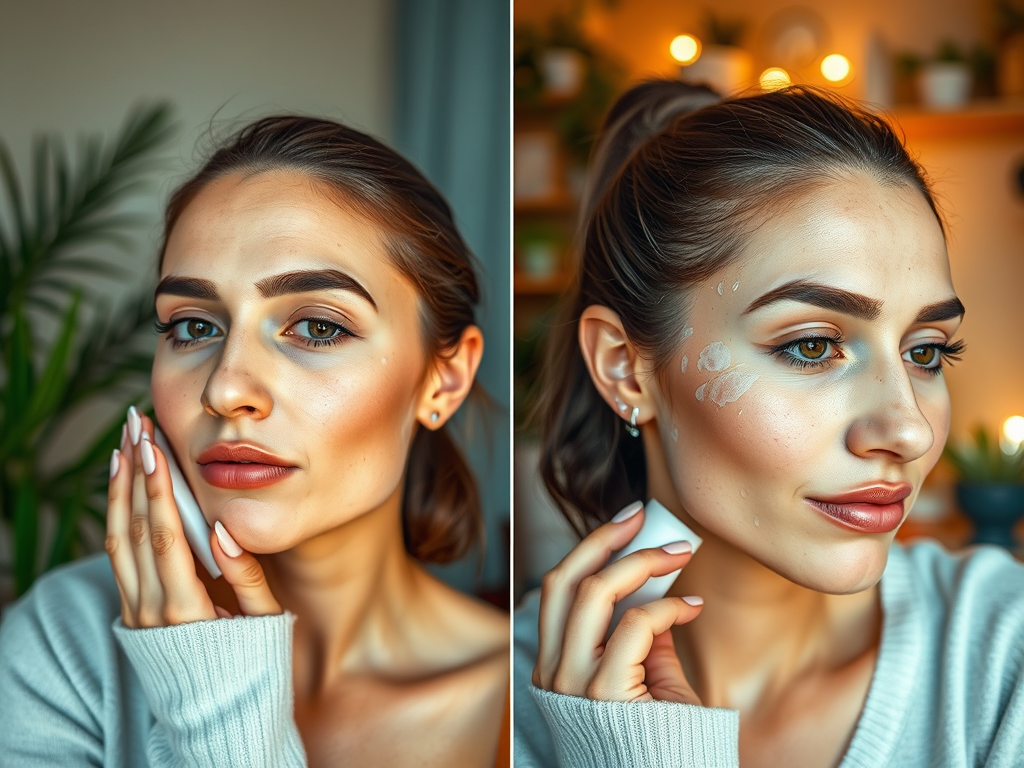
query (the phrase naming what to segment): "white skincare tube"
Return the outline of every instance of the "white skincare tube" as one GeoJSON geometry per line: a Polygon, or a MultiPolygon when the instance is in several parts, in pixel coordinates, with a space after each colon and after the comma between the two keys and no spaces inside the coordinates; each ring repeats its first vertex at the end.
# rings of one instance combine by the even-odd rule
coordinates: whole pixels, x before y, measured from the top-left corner
{"type": "Polygon", "coordinates": [[[209,537],[211,530],[175,459],[172,451],[160,429],[154,426],[154,440],[166,457],[172,482],[173,493],[186,539],[194,553],[213,578],[219,578],[222,574],[213,557],[209,537]]]}
{"type": "MultiPolygon", "coordinates": [[[[702,539],[657,500],[651,499],[644,506],[644,522],[639,532],[626,546],[612,554],[609,563],[614,562],[638,550],[660,547],[678,541],[690,541],[694,554],[702,544],[702,539]]],[[[630,607],[639,606],[664,597],[667,592],[681,571],[681,569],[665,575],[650,578],[638,589],[618,602],[613,613],[611,630],[617,625],[623,614],[630,607]]]]}

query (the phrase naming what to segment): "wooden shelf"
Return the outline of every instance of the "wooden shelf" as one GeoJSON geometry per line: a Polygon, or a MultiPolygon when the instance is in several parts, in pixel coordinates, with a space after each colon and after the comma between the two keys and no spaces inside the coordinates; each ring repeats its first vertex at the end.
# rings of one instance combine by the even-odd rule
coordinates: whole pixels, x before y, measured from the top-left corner
{"type": "Polygon", "coordinates": [[[569,289],[573,277],[567,273],[560,273],[544,278],[540,278],[517,272],[514,276],[514,293],[518,296],[553,296],[563,293],[569,289]]]}
{"type": "Polygon", "coordinates": [[[961,109],[947,112],[927,110],[919,107],[897,107],[889,116],[905,133],[908,140],[940,138],[981,137],[1003,134],[1018,134],[1024,137],[1024,100],[990,100],[973,102],[961,109]]]}
{"type": "Polygon", "coordinates": [[[569,215],[575,214],[576,208],[576,201],[567,194],[562,194],[553,197],[540,199],[514,200],[514,214],[536,214],[569,215]]]}

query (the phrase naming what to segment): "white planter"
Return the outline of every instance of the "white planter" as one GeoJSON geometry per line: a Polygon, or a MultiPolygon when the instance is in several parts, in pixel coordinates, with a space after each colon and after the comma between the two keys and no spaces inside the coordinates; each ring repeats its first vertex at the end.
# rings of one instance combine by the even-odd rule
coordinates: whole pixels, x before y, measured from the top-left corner
{"type": "Polygon", "coordinates": [[[706,46],[694,63],[681,67],[681,79],[691,84],[705,84],[724,97],[736,94],[752,85],[752,56],[742,48],[730,46],[706,46]]]}
{"type": "Polygon", "coordinates": [[[553,48],[545,51],[541,54],[539,63],[543,79],[545,92],[550,96],[561,98],[569,98],[575,95],[579,91],[583,81],[585,66],[584,58],[580,52],[569,48],[553,48]]]}
{"type": "Polygon", "coordinates": [[[923,67],[918,80],[919,93],[923,104],[927,107],[938,110],[951,110],[965,105],[969,99],[971,86],[971,74],[967,65],[960,63],[934,62],[923,67]]]}

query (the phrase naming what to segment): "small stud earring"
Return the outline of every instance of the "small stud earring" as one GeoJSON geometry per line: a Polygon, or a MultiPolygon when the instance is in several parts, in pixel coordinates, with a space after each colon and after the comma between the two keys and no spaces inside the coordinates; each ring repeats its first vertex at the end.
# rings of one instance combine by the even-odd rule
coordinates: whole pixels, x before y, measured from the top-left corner
{"type": "Polygon", "coordinates": [[[630,436],[635,438],[639,436],[640,433],[637,427],[637,420],[639,412],[639,407],[633,406],[629,424],[624,425],[626,430],[630,436]]]}
{"type": "Polygon", "coordinates": [[[435,425],[438,421],[440,416],[439,412],[435,411],[431,413],[430,418],[431,423],[435,423],[435,425]]]}

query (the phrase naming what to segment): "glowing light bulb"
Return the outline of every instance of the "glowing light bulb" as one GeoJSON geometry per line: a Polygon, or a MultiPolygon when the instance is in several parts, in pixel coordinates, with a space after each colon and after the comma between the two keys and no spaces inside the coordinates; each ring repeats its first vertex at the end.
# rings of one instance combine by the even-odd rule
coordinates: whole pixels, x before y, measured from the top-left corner
{"type": "Polygon", "coordinates": [[[823,76],[828,80],[832,82],[839,82],[847,78],[851,70],[851,66],[849,60],[844,56],[840,54],[830,54],[824,58],[821,64],[821,71],[823,76]]]}
{"type": "Polygon", "coordinates": [[[670,52],[674,59],[681,64],[686,65],[693,63],[699,57],[701,50],[701,42],[695,37],[688,34],[683,34],[674,38],[670,44],[670,52]]]}
{"type": "Polygon", "coordinates": [[[760,76],[759,81],[761,88],[766,91],[771,91],[780,89],[791,84],[791,79],[788,73],[783,69],[776,67],[770,67],[763,72],[760,76]]]}
{"type": "Polygon", "coordinates": [[[1024,440],[1024,416],[1015,415],[1006,419],[1002,428],[1002,434],[1000,442],[1003,452],[1009,455],[1017,452],[1024,440]]]}

